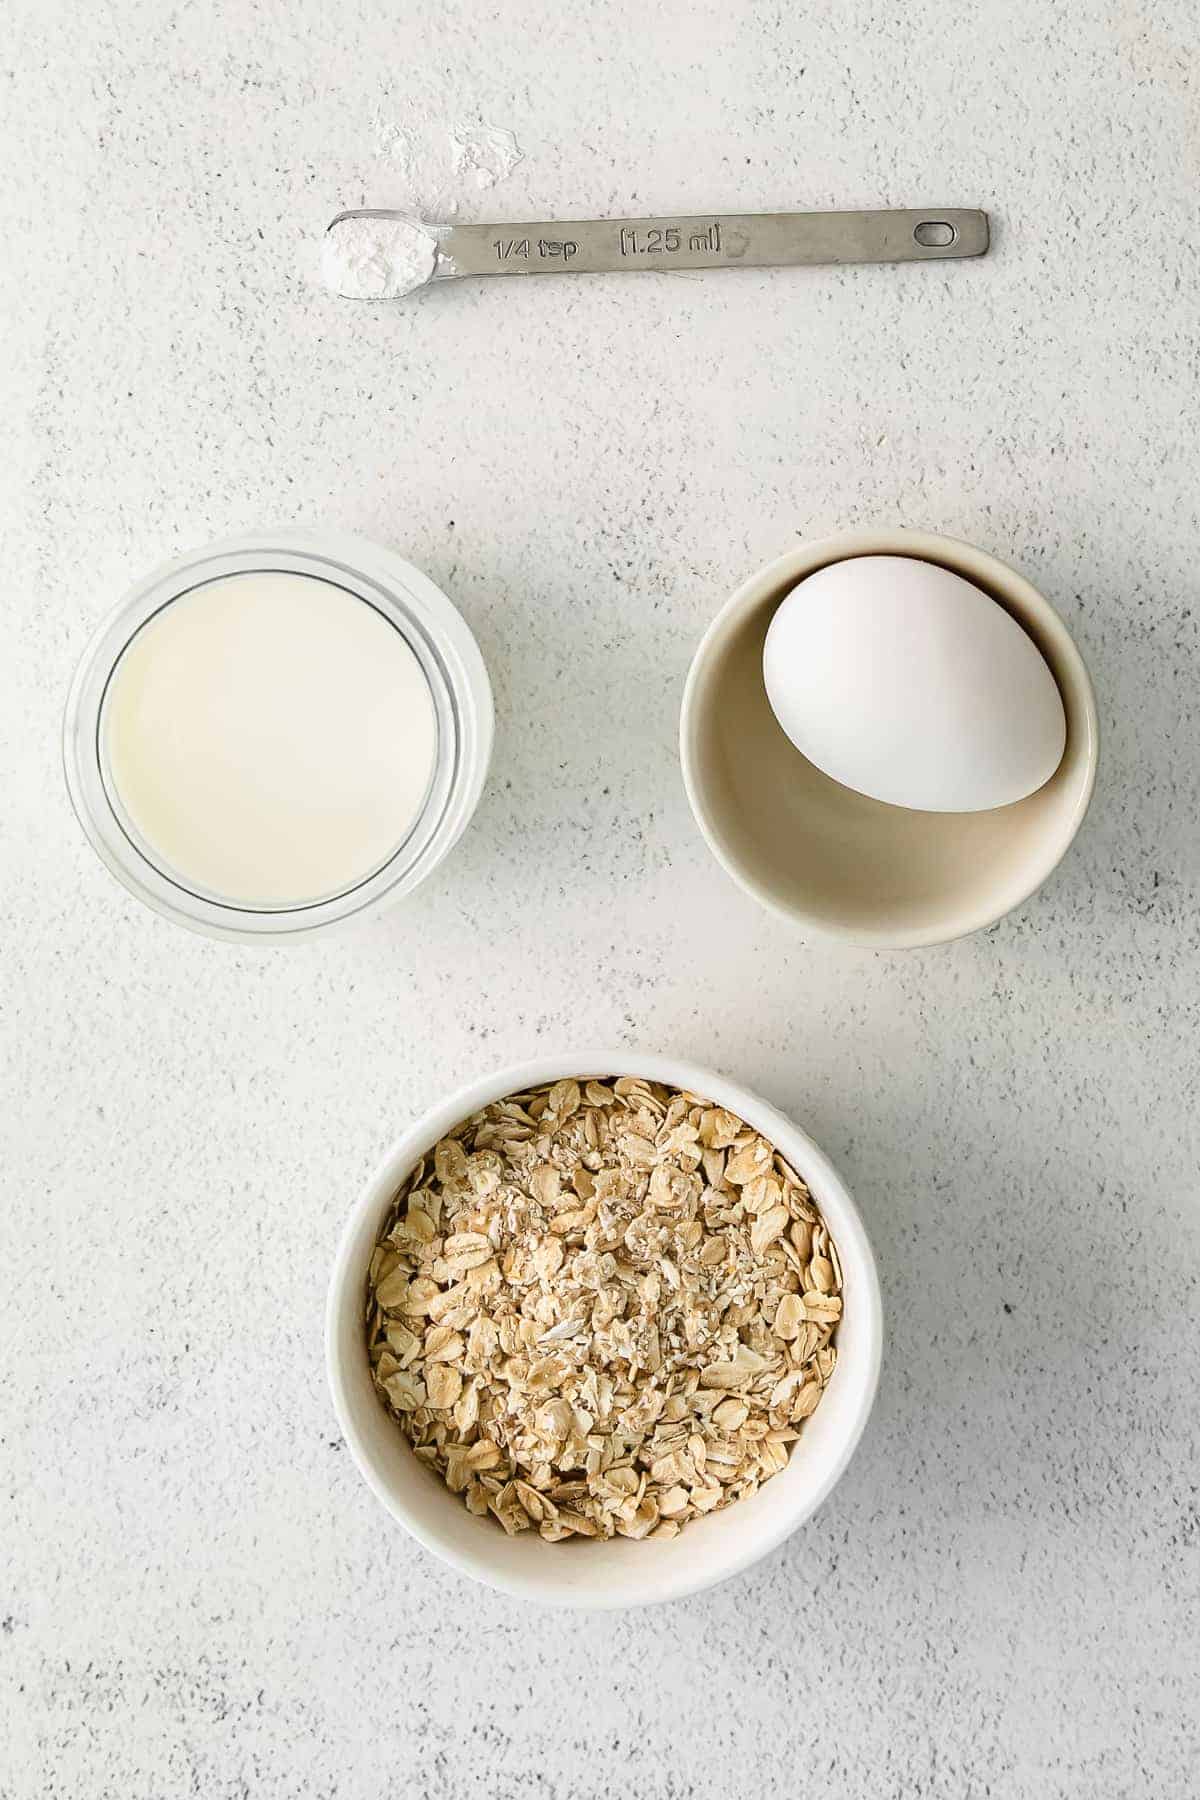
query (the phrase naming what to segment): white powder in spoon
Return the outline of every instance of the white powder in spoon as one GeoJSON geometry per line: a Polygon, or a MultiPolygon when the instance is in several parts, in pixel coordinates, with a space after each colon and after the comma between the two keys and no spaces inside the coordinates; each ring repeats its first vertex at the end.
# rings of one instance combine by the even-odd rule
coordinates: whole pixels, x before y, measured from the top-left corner
{"type": "Polygon", "coordinates": [[[432,277],[438,258],[438,241],[434,232],[416,220],[358,214],[335,221],[326,232],[322,246],[322,274],[325,285],[340,296],[359,299],[397,299],[418,290],[432,277]]]}

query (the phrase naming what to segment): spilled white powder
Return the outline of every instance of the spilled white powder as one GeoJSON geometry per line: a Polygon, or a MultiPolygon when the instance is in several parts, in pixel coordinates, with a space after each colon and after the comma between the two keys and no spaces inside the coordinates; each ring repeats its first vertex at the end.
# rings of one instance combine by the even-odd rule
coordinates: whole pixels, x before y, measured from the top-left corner
{"type": "Polygon", "coordinates": [[[377,154],[397,164],[404,176],[411,177],[415,171],[415,155],[413,143],[408,130],[398,122],[388,119],[381,108],[376,108],[371,117],[371,124],[375,137],[377,154]]]}
{"type": "Polygon", "coordinates": [[[416,220],[358,214],[335,221],[326,232],[322,246],[322,277],[327,288],[343,297],[378,300],[399,298],[418,290],[431,278],[438,260],[438,242],[435,233],[416,220]]]}
{"type": "Polygon", "coordinates": [[[471,181],[476,188],[487,190],[506,178],[524,157],[513,131],[485,122],[477,111],[461,114],[453,124],[439,101],[425,107],[409,104],[402,118],[390,116],[381,104],[371,112],[370,123],[377,156],[389,163],[405,185],[410,209],[430,217],[448,217],[458,209],[453,187],[471,181]]]}
{"type": "Polygon", "coordinates": [[[457,123],[452,129],[451,137],[454,148],[454,169],[461,178],[472,174],[476,186],[482,189],[489,188],[507,177],[524,157],[514,135],[509,129],[489,125],[481,121],[457,123]]]}

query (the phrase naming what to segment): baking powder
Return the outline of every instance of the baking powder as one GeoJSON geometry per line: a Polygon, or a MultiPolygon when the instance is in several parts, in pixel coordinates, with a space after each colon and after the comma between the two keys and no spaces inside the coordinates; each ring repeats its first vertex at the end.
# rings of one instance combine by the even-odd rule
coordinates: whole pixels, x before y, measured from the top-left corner
{"type": "Polygon", "coordinates": [[[340,296],[362,299],[400,298],[421,288],[432,276],[438,259],[438,241],[434,231],[415,220],[359,213],[334,221],[326,233],[322,244],[322,274],[325,285],[340,296]]]}

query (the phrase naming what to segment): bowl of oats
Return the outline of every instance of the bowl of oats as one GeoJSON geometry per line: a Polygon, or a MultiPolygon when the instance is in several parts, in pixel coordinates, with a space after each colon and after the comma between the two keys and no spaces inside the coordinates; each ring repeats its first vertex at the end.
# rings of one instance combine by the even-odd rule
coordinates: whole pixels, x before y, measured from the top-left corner
{"type": "Polygon", "coordinates": [[[351,1213],[336,1256],[327,1309],[327,1361],[333,1400],[346,1442],[375,1497],[422,1545],[458,1570],[501,1590],[553,1605],[610,1609],[669,1601],[729,1578],[770,1552],[823,1502],[847,1466],[872,1407],[880,1365],[883,1310],[870,1246],[858,1210],[833,1166],[806,1134],[758,1095],[711,1071],[664,1056],[619,1052],[540,1059],[478,1080],[428,1112],[387,1153],[351,1213]]]}

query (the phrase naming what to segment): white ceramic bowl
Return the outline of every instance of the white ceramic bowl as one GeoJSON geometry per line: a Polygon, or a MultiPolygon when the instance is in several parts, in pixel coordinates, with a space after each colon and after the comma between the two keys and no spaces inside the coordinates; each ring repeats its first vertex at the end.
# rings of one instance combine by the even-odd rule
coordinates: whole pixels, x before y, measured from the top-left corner
{"type": "Polygon", "coordinates": [[[695,819],[717,861],[757,901],[800,927],[806,936],[890,949],[935,945],[990,926],[1033,894],[1065,855],[1085,817],[1096,779],[1099,737],[1096,703],[1086,668],[1065,626],[1047,600],[1024,578],[984,551],[936,534],[885,528],[853,531],[801,545],[744,582],[716,616],[695,653],[681,706],[680,741],[682,776],[695,819]],[[763,642],[780,603],[807,576],[836,562],[867,555],[907,556],[946,567],[989,595],[1027,632],[1049,665],[1064,702],[1067,744],[1058,771],[1042,789],[1010,805],[979,813],[927,813],[891,805],[850,790],[816,768],[787,738],[770,708],[762,671],[763,642]]]}
{"type": "Polygon", "coordinates": [[[403,1134],[382,1160],[353,1209],[336,1255],[327,1305],[326,1346],[329,1381],[341,1429],[364,1478],[380,1502],[421,1544],[457,1570],[502,1591],[551,1605],[592,1609],[619,1609],[677,1599],[732,1577],[769,1553],[816,1510],[842,1475],[862,1433],[875,1397],[881,1357],[882,1305],[872,1252],[858,1210],[834,1168],[806,1134],[761,1098],[720,1074],[668,1056],[609,1050],[540,1058],[478,1079],[435,1107],[403,1134]],[[821,1405],[806,1425],[787,1466],[752,1497],[690,1523],[677,1539],[545,1542],[532,1532],[509,1539],[492,1520],[475,1518],[418,1460],[374,1393],[365,1342],[364,1309],[368,1260],[398,1188],[415,1164],[452,1127],[493,1100],[558,1078],[623,1074],[641,1077],[704,1094],[742,1117],[773,1143],[806,1180],[836,1242],[843,1271],[845,1312],[837,1337],[839,1360],[821,1405]]]}

